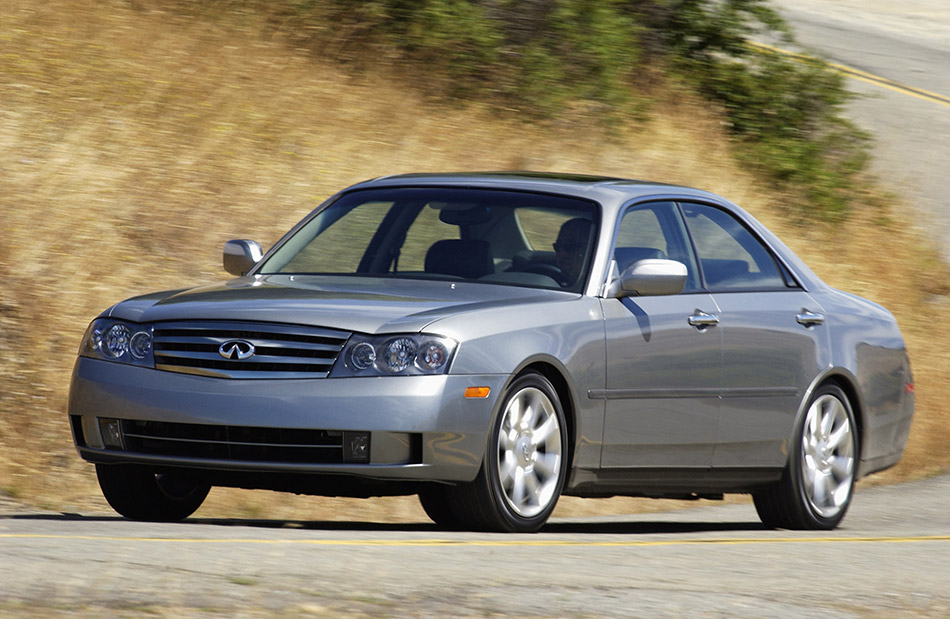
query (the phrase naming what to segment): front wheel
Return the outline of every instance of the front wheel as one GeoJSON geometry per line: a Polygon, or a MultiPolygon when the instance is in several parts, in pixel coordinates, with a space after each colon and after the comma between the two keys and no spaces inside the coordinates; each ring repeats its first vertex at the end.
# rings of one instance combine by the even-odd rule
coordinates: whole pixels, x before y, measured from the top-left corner
{"type": "Polygon", "coordinates": [[[440,485],[431,485],[420,490],[418,494],[421,506],[429,518],[437,525],[443,528],[452,530],[457,529],[461,526],[461,522],[452,505],[453,500],[449,495],[449,487],[440,485]]]}
{"type": "Polygon", "coordinates": [[[506,392],[501,409],[492,426],[488,447],[480,472],[474,482],[450,488],[454,509],[465,525],[476,529],[517,532],[534,532],[540,529],[552,513],[564,484],[568,467],[568,443],[566,418],[554,387],[544,376],[531,372],[516,379],[506,392]]]}
{"type": "Polygon", "coordinates": [[[825,385],[816,390],[803,417],[796,428],[794,443],[781,482],[753,494],[754,504],[763,523],[771,528],[830,530],[836,527],[844,517],[852,499],[858,454],[858,435],[854,415],[847,397],[841,388],[834,385],[825,385]]]}
{"type": "Polygon", "coordinates": [[[156,522],[175,522],[185,519],[198,509],[210,491],[210,485],[204,482],[191,480],[181,473],[174,472],[157,474],[148,468],[137,465],[122,464],[108,465],[96,464],[96,471],[101,490],[108,503],[121,515],[133,520],[156,522]]]}

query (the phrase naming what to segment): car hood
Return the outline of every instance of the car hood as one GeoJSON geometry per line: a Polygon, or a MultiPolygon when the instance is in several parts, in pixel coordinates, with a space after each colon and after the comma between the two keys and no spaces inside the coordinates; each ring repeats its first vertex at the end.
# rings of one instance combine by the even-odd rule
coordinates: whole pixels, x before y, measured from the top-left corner
{"type": "Polygon", "coordinates": [[[115,306],[107,313],[111,316],[137,322],[155,322],[177,320],[230,320],[276,322],[316,326],[368,333],[405,332],[419,331],[436,321],[449,315],[520,304],[544,303],[579,296],[572,293],[481,283],[354,277],[268,275],[241,278],[222,283],[186,290],[157,293],[127,300],[115,306]]]}

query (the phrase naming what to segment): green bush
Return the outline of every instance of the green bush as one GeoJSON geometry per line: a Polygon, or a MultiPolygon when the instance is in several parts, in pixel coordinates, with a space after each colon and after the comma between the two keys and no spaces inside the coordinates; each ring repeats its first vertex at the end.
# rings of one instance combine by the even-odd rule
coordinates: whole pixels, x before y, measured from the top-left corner
{"type": "Polygon", "coordinates": [[[766,33],[790,43],[792,38],[782,18],[763,0],[632,0],[627,4],[633,8],[647,34],[644,39],[653,59],[667,63],[673,73],[696,88],[705,97],[722,106],[739,143],[739,157],[773,179],[798,190],[801,197],[798,206],[806,213],[834,220],[846,215],[853,200],[856,175],[865,167],[868,157],[868,136],[844,118],[841,111],[851,96],[845,88],[843,78],[818,60],[783,55],[747,44],[753,34],[766,33]]]}
{"type": "Polygon", "coordinates": [[[816,60],[799,59],[754,48],[747,41],[758,32],[791,41],[783,20],[764,0],[178,0],[177,7],[195,11],[264,14],[273,28],[322,57],[349,63],[393,63],[413,84],[432,95],[456,101],[481,100],[534,120],[558,115],[569,102],[594,102],[601,119],[617,119],[650,96],[644,75],[662,84],[683,83],[723,108],[742,159],[797,193],[803,212],[835,218],[845,215],[851,205],[855,179],[867,160],[867,137],[843,118],[840,111],[849,98],[841,77],[816,60]]]}
{"type": "Polygon", "coordinates": [[[840,75],[829,71],[821,62],[810,60],[796,60],[770,52],[752,51],[740,60],[718,60],[715,64],[692,70],[693,80],[705,96],[720,103],[727,112],[732,132],[740,142],[739,157],[776,180],[799,189],[803,197],[799,205],[808,213],[836,219],[846,215],[852,200],[854,183],[858,173],[864,168],[868,158],[868,136],[840,115],[840,110],[849,97],[840,75]]]}
{"type": "Polygon", "coordinates": [[[269,3],[272,21],[302,44],[321,54],[345,62],[393,62],[408,70],[420,88],[452,98],[479,98],[537,117],[556,115],[569,100],[587,100],[602,103],[613,109],[621,109],[630,99],[630,78],[637,68],[637,26],[619,0],[497,0],[489,3],[476,0],[301,0],[282,2],[269,3]]]}

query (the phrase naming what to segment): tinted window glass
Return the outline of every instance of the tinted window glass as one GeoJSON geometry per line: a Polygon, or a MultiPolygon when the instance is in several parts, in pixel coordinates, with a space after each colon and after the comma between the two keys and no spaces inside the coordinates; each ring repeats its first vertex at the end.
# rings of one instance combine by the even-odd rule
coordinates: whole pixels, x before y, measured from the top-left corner
{"type": "Polygon", "coordinates": [[[397,268],[401,271],[424,271],[426,250],[439,240],[459,239],[460,227],[443,222],[440,218],[440,211],[434,208],[423,208],[408,229],[400,254],[397,268]]]}
{"type": "Polygon", "coordinates": [[[686,234],[684,225],[676,204],[671,202],[656,202],[632,207],[625,212],[619,224],[615,245],[614,258],[617,262],[619,270],[622,271],[638,260],[656,258],[673,260],[683,263],[687,268],[687,281],[684,291],[696,290],[700,288],[696,262],[686,234]]]}
{"type": "Polygon", "coordinates": [[[683,208],[689,230],[696,247],[706,286],[709,290],[730,290],[776,288],[786,288],[786,282],[775,260],[769,251],[746,227],[731,215],[719,209],[705,205],[684,203],[683,208]]]}
{"type": "Polygon", "coordinates": [[[579,291],[587,280],[597,227],[597,204],[585,200],[520,192],[480,189],[436,188],[393,188],[355,191],[345,195],[310,219],[268,259],[258,272],[264,274],[361,275],[412,278],[465,280],[579,291]]]}
{"type": "Polygon", "coordinates": [[[326,229],[320,231],[321,241],[319,245],[307,242],[309,235],[296,235],[292,242],[301,245],[300,249],[281,270],[292,273],[325,272],[345,272],[357,270],[375,230],[377,230],[393,203],[376,202],[366,204],[359,211],[327,223],[326,229]]]}
{"type": "Polygon", "coordinates": [[[568,212],[529,208],[524,208],[517,211],[519,226],[524,232],[531,250],[551,251],[561,229],[566,222],[573,217],[574,213],[568,212]]]}

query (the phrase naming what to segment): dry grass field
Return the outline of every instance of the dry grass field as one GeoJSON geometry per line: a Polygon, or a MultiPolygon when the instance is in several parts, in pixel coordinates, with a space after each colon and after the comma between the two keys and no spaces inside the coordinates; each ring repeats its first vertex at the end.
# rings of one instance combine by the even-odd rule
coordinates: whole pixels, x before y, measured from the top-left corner
{"type": "MultiPolygon", "coordinates": [[[[138,294],[225,279],[220,254],[224,240],[254,237],[266,246],[326,197],[352,182],[380,175],[405,172],[516,169],[584,172],[688,184],[718,192],[745,206],[781,236],[829,283],[878,301],[896,313],[907,338],[916,377],[918,412],[904,462],[876,479],[893,481],[932,474],[950,467],[950,416],[941,404],[950,398],[950,336],[932,327],[950,317],[947,270],[908,225],[914,216],[909,207],[868,188],[867,202],[844,224],[835,227],[797,221],[783,208],[786,198],[737,167],[715,112],[681,92],[665,95],[647,121],[609,130],[583,107],[545,125],[528,125],[476,105],[447,107],[427,101],[381,69],[352,76],[304,51],[262,37],[253,22],[222,24],[148,9],[142,1],[6,0],[0,4],[0,481],[0,494],[59,510],[103,509],[92,466],[82,462],[73,450],[65,416],[69,377],[81,335],[89,321],[116,301],[138,294]]],[[[425,521],[414,498],[361,501],[291,497],[267,492],[215,491],[198,516],[425,521]]],[[[608,501],[563,500],[557,515],[643,509],[641,500],[616,499],[608,501]]]]}

